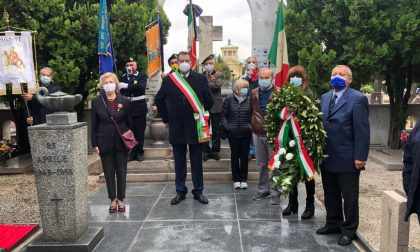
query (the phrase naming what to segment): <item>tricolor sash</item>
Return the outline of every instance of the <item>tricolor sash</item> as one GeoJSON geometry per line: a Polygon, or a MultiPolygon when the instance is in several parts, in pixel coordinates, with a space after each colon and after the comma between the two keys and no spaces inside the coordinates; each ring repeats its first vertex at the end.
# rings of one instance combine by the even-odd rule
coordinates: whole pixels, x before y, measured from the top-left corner
{"type": "Polygon", "coordinates": [[[279,151],[281,147],[288,144],[288,138],[289,130],[291,129],[295,143],[295,147],[297,152],[297,159],[300,166],[303,172],[308,176],[308,180],[311,180],[314,174],[314,167],[313,162],[308,154],[304,145],[303,140],[301,135],[300,126],[298,122],[293,114],[289,114],[287,107],[284,107],[278,116],[284,121],[274,141],[275,150],[268,165],[269,169],[272,170],[275,168],[275,163],[280,156],[285,155],[279,151]]]}
{"type": "Polygon", "coordinates": [[[204,110],[204,108],[194,90],[178,71],[176,71],[168,75],[174,83],[181,91],[185,96],[189,102],[194,111],[194,118],[197,124],[198,142],[202,143],[209,141],[210,137],[210,132],[208,122],[209,116],[209,112],[204,110]]]}

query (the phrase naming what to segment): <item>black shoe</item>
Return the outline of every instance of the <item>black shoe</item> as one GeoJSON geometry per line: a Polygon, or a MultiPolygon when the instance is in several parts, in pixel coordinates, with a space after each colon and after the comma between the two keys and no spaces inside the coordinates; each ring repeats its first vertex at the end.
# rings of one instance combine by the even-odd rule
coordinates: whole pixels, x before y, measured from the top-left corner
{"type": "Polygon", "coordinates": [[[128,158],[128,162],[134,161],[138,160],[132,156],[129,156],[128,158]]]}
{"type": "Polygon", "coordinates": [[[314,215],[315,208],[313,204],[309,205],[306,205],[306,206],[305,210],[301,216],[301,219],[304,220],[311,219],[314,215]]]}
{"type": "Polygon", "coordinates": [[[209,153],[203,153],[202,161],[203,159],[203,161],[207,161],[209,159],[210,155],[209,153]]]}
{"type": "Polygon", "coordinates": [[[144,156],[141,154],[138,155],[136,160],[140,162],[143,161],[144,161],[144,156]]]}
{"type": "Polygon", "coordinates": [[[292,214],[296,214],[298,211],[298,206],[297,204],[293,204],[289,203],[287,207],[282,212],[282,216],[290,216],[292,214]]]}
{"type": "Polygon", "coordinates": [[[320,235],[337,234],[341,234],[341,230],[338,228],[334,228],[325,226],[321,228],[320,227],[317,231],[316,229],[316,234],[320,235]]]}
{"type": "Polygon", "coordinates": [[[177,194],[171,201],[171,205],[175,205],[179,203],[183,200],[185,200],[186,196],[183,194],[177,194]]]}
{"type": "Polygon", "coordinates": [[[253,196],[253,200],[257,200],[256,201],[264,199],[269,197],[270,195],[270,193],[268,192],[265,193],[259,192],[253,196]]]}
{"type": "Polygon", "coordinates": [[[220,157],[219,153],[215,152],[216,153],[212,153],[211,156],[213,159],[218,161],[219,159],[220,161],[220,157]]]}
{"type": "Polygon", "coordinates": [[[194,199],[199,201],[199,202],[203,204],[207,204],[209,203],[208,199],[203,195],[202,194],[198,195],[194,195],[194,199]]]}
{"type": "Polygon", "coordinates": [[[345,246],[349,245],[352,241],[352,238],[349,237],[345,235],[342,235],[338,241],[338,245],[345,246]]]}

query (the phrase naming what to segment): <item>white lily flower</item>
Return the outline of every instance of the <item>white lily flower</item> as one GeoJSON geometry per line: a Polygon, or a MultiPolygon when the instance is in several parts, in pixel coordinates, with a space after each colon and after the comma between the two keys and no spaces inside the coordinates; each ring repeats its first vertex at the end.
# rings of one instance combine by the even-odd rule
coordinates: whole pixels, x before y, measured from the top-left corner
{"type": "Polygon", "coordinates": [[[287,153],[286,156],[286,160],[288,160],[288,161],[292,159],[294,156],[292,153],[287,153]]]}
{"type": "Polygon", "coordinates": [[[285,148],[280,148],[279,153],[282,155],[286,154],[287,152],[285,148]]]}
{"type": "Polygon", "coordinates": [[[275,169],[276,168],[280,168],[281,163],[278,159],[274,164],[275,169]]]}
{"type": "Polygon", "coordinates": [[[295,145],[295,141],[293,140],[292,139],[289,143],[290,148],[291,147],[294,147],[295,145]]]}
{"type": "Polygon", "coordinates": [[[282,182],[282,185],[290,185],[291,183],[291,177],[289,177],[285,178],[282,182]]]}

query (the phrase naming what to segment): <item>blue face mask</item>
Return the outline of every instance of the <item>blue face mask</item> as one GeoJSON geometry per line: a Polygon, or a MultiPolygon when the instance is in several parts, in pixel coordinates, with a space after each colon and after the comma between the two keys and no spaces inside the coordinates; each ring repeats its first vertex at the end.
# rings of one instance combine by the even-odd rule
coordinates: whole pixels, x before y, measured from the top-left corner
{"type": "Polygon", "coordinates": [[[302,78],[298,77],[295,76],[295,77],[290,78],[290,83],[293,84],[298,87],[302,85],[302,78]]]}
{"type": "Polygon", "coordinates": [[[267,90],[270,88],[272,84],[271,85],[271,80],[265,79],[259,79],[258,81],[258,85],[262,88],[260,89],[267,90]]]}
{"type": "Polygon", "coordinates": [[[331,86],[335,89],[339,89],[338,90],[342,89],[346,87],[346,78],[343,77],[338,75],[334,75],[336,76],[331,77],[331,81],[330,82],[331,86]]]}
{"type": "Polygon", "coordinates": [[[43,85],[49,85],[51,81],[51,78],[47,76],[42,76],[41,75],[40,80],[43,85]]]}
{"type": "Polygon", "coordinates": [[[248,88],[241,88],[240,91],[240,95],[243,96],[247,96],[248,92],[248,88]]]}

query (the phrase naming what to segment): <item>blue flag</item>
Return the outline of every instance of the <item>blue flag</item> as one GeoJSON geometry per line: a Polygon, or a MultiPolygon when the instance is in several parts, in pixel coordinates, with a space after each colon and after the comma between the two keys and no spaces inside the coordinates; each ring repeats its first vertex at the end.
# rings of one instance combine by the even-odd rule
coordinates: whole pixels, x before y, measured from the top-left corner
{"type": "Polygon", "coordinates": [[[107,7],[106,0],[100,0],[99,20],[98,27],[98,45],[99,65],[99,69],[100,75],[107,72],[114,72],[114,54],[111,39],[109,28],[109,21],[107,11],[107,7]]]}

